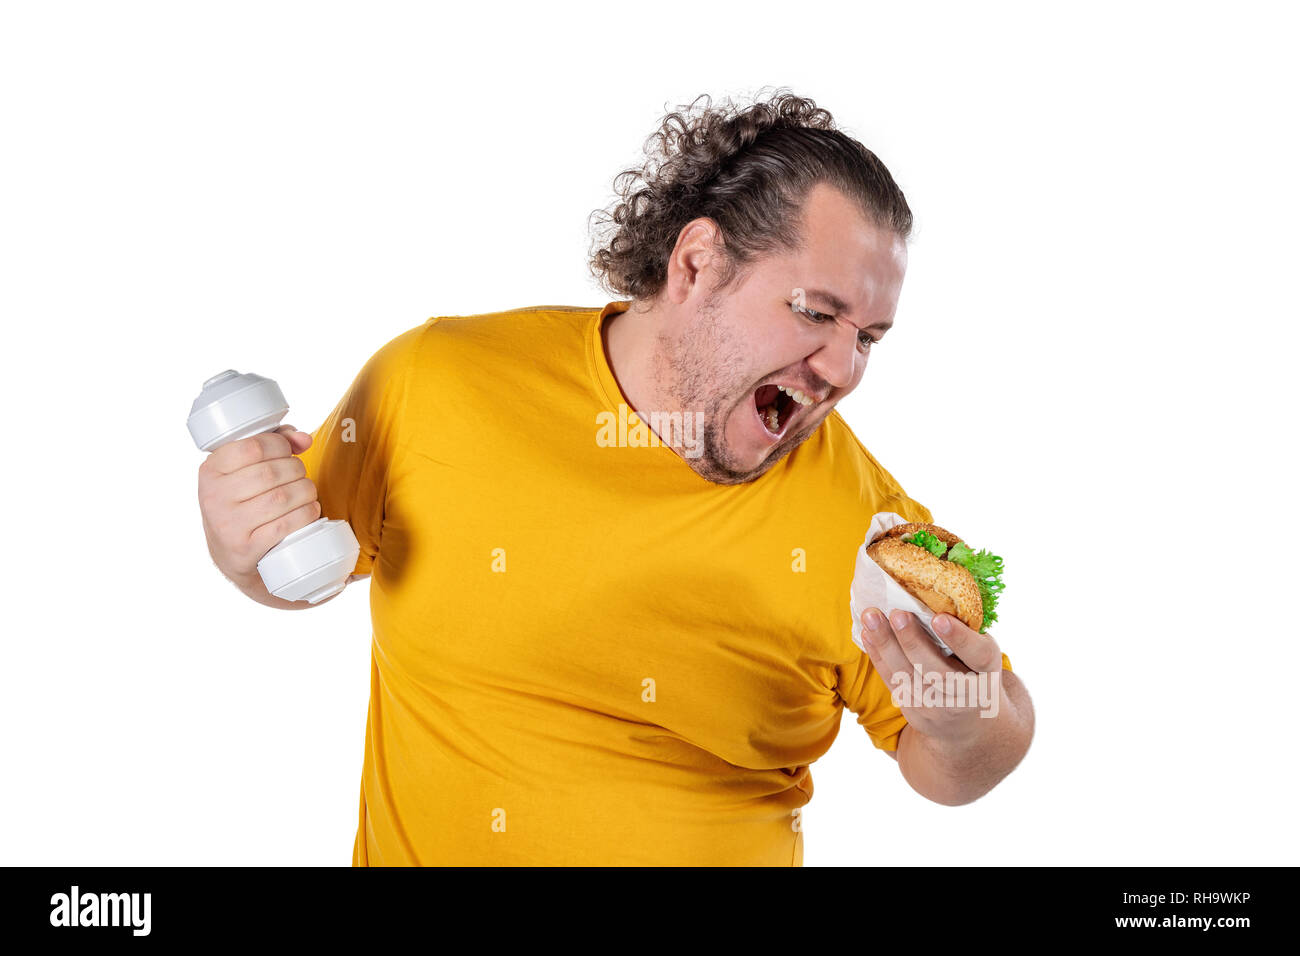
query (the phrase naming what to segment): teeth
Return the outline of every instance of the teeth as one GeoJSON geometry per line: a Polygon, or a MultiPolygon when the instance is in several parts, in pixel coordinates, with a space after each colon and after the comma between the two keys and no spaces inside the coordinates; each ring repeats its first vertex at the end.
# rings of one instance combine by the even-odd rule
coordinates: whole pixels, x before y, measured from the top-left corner
{"type": "Polygon", "coordinates": [[[767,408],[765,412],[765,420],[767,428],[774,434],[779,431],[779,414],[775,406],[773,405],[767,408]]]}
{"type": "Polygon", "coordinates": [[[790,396],[797,402],[802,405],[808,406],[814,403],[813,399],[803,393],[799,390],[792,390],[782,385],[778,385],[778,389],[790,396]]]}

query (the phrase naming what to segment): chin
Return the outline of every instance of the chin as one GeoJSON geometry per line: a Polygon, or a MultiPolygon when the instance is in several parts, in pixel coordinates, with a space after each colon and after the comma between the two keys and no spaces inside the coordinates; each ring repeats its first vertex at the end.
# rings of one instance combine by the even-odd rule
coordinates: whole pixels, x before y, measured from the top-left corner
{"type": "MultiPolygon", "coordinates": [[[[725,451],[727,458],[725,470],[731,477],[726,483],[740,483],[754,480],[769,470],[812,435],[824,419],[824,414],[811,424],[806,423],[796,432],[787,432],[773,443],[763,438],[756,441],[752,433],[752,424],[745,419],[746,409],[742,406],[729,424],[735,432],[728,432],[725,451]]],[[[709,477],[716,481],[720,479],[709,477]]]]}

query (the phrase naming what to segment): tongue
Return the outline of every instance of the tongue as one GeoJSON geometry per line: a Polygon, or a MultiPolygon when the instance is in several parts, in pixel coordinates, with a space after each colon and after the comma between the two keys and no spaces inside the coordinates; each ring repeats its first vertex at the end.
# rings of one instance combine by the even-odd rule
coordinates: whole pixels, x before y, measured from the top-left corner
{"type": "Polygon", "coordinates": [[[767,430],[774,435],[778,433],[780,428],[779,413],[777,405],[779,390],[775,385],[769,384],[761,387],[755,392],[755,404],[767,430]]]}

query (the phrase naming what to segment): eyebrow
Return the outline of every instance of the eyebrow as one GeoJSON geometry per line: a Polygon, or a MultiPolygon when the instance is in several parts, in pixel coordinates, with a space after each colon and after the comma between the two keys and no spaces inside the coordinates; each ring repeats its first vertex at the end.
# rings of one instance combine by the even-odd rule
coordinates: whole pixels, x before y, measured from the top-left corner
{"type": "MultiPolygon", "coordinates": [[[[843,313],[851,311],[850,307],[840,297],[829,291],[818,289],[804,289],[805,298],[810,300],[816,299],[828,306],[832,312],[843,313]]],[[[888,330],[892,327],[892,322],[881,321],[860,328],[865,329],[877,328],[888,330]]]]}

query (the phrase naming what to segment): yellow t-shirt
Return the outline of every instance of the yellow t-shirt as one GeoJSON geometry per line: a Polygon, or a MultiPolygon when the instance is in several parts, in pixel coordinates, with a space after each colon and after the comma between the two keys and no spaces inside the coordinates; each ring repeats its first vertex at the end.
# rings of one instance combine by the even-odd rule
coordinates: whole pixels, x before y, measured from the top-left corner
{"type": "Polygon", "coordinates": [[[806,442],[754,482],[723,487],[701,478],[669,447],[609,447],[597,434],[625,400],[607,363],[599,323],[630,305],[618,300],[602,308],[537,307],[473,316],[438,316],[396,337],[372,356],[302,456],[327,517],[348,520],[362,547],[354,574],[369,574],[373,629],[370,697],[354,865],[802,865],[803,848],[798,812],[814,793],[809,766],[831,746],[847,704],[878,749],[894,750],[905,720],[851,636],[849,592],[857,549],[874,512],[891,510],[911,520],[933,520],[870,455],[834,411],[806,442]]]}

